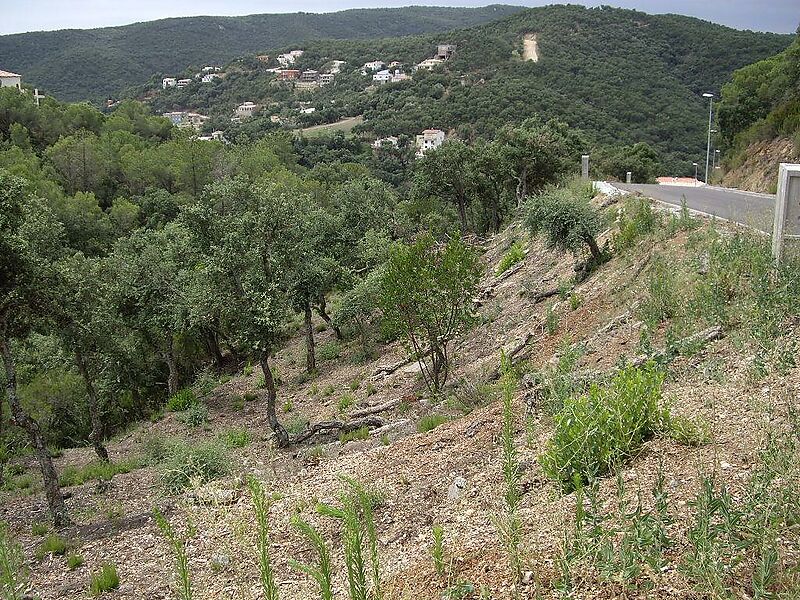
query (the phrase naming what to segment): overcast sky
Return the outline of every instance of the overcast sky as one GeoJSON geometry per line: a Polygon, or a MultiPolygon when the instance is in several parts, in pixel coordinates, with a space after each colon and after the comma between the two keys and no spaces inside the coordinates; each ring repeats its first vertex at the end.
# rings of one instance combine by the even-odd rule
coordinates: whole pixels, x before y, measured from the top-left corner
{"type": "MultiPolygon", "coordinates": [[[[0,34],[70,28],[86,28],[124,24],[167,17],[198,15],[239,15],[281,12],[330,12],[349,8],[403,6],[411,2],[388,0],[297,0],[290,3],[273,0],[82,0],[0,0],[0,34]]],[[[607,4],[637,9],[651,13],[676,13],[694,16],[737,28],[788,33],[794,32],[800,22],[800,2],[793,0],[608,0],[601,2],[571,0],[571,2],[589,5],[607,4]]],[[[490,2],[474,0],[427,0],[417,4],[451,6],[481,6],[490,2]]],[[[537,6],[555,3],[551,1],[526,0],[517,1],[505,0],[507,4],[537,6]]]]}

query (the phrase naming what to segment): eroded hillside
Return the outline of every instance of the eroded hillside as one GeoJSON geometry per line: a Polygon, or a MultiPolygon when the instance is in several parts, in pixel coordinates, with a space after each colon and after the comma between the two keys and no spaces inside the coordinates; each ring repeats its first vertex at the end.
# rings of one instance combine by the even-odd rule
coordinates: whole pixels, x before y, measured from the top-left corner
{"type": "MultiPolygon", "coordinates": [[[[107,561],[118,565],[121,587],[108,598],[174,598],[174,558],[150,515],[157,505],[180,532],[193,531],[186,544],[195,599],[261,598],[253,511],[245,476],[258,478],[270,494],[271,554],[281,599],[319,598],[314,581],[289,566],[289,558],[314,562],[310,546],[289,522],[297,514],[317,527],[333,553],[336,598],[348,596],[338,522],[315,511],[316,502],[337,504],[345,475],[365,484],[376,498],[375,517],[384,598],[513,598],[515,589],[503,537],[502,400],[496,376],[502,350],[515,361],[514,438],[520,476],[523,578],[516,589],[521,597],[617,598],[622,597],[694,598],[722,596],[751,597],[756,590],[796,594],[797,534],[790,514],[796,514],[796,400],[799,382],[790,338],[796,324],[777,299],[771,300],[771,324],[783,329],[775,336],[752,312],[766,296],[751,279],[761,251],[760,242],[717,223],[702,222],[684,214],[653,213],[648,203],[600,197],[593,202],[607,208],[609,228],[599,239],[615,249],[611,259],[573,288],[574,258],[549,248],[517,223],[483,243],[486,271],[476,303],[480,321],[458,343],[455,373],[442,399],[431,399],[421,384],[418,368],[397,342],[380,346],[377,358],[358,362],[359,342],[339,342],[321,321],[317,324],[320,358],[318,377],[304,376],[302,332],[275,359],[281,420],[297,433],[305,422],[354,417],[382,404],[383,425],[351,441],[321,438],[281,451],[273,447],[257,372],[248,367],[228,380],[205,386],[208,423],[190,427],[171,411],[156,423],[141,423],[108,445],[113,461],[139,467],[118,475],[101,491],[94,481],[69,487],[68,506],[81,526],[65,532],[73,553],[82,555],[84,564],[68,570],[64,555],[35,556],[44,537],[31,532],[36,523],[47,521],[47,508],[35,482],[25,491],[3,492],[2,515],[22,543],[31,571],[31,591],[43,598],[81,598],[86,594],[88,576],[107,561]],[[602,386],[623,362],[640,364],[652,358],[666,370],[661,398],[672,414],[672,425],[647,440],[614,476],[601,477],[598,486],[567,494],[543,472],[537,457],[546,451],[562,404],[594,382],[602,386]],[[165,494],[159,450],[176,437],[190,444],[227,443],[228,475],[178,494],[165,494]],[[525,257],[498,276],[497,266],[516,241],[525,249],[525,257]],[[431,554],[434,525],[442,527],[443,565],[439,573],[431,554]],[[754,516],[764,518],[764,530],[751,529],[754,516]],[[624,205],[628,216],[614,220],[616,208],[624,205]]],[[[58,461],[60,473],[89,464],[93,453],[88,449],[67,450],[58,461]]],[[[35,471],[32,460],[17,465],[17,479],[35,471]]]]}

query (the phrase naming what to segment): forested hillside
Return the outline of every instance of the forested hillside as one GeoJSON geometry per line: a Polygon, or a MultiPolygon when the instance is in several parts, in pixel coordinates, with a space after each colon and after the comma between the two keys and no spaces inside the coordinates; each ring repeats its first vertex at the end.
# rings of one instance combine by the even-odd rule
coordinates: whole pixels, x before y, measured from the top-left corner
{"type": "Polygon", "coordinates": [[[308,126],[363,114],[364,123],[355,129],[372,138],[400,134],[411,136],[430,126],[451,131],[463,139],[494,136],[501,127],[534,115],[561,119],[584,131],[594,147],[645,142],[659,151],[667,173],[686,174],[705,148],[706,107],[701,95],[707,89],[717,93],[735,69],[786,48],[792,36],[739,31],[691,18],[671,15],[648,15],[640,12],[609,8],[588,9],[575,6],[553,6],[527,10],[510,17],[468,29],[441,34],[362,41],[316,41],[306,44],[297,68],[318,69],[334,58],[348,63],[334,84],[315,92],[293,93],[284,86],[271,85],[273,79],[256,60],[243,59],[230,65],[223,81],[160,92],[151,100],[156,111],[193,108],[217,117],[212,127],[230,129],[229,116],[237,103],[250,100],[261,104],[263,118],[241,126],[248,137],[275,126],[268,117],[275,114],[293,125],[308,126]],[[372,87],[371,74],[361,75],[358,70],[368,60],[400,61],[405,72],[435,51],[438,42],[458,45],[454,58],[430,72],[420,69],[407,81],[372,87]],[[522,60],[523,35],[537,34],[539,62],[522,60]],[[301,104],[316,110],[298,114],[301,104]]]}
{"type": "Polygon", "coordinates": [[[777,165],[781,162],[792,162],[800,156],[800,35],[788,49],[776,55],[737,70],[730,81],[722,89],[722,98],[717,106],[719,127],[718,142],[724,153],[725,181],[731,185],[764,192],[774,192],[777,182],[777,165]]]}
{"type": "Polygon", "coordinates": [[[103,101],[130,86],[144,83],[154,73],[170,73],[182,71],[190,65],[225,62],[243,54],[261,52],[270,48],[301,44],[313,39],[328,38],[364,38],[399,36],[464,27],[502,17],[522,9],[502,4],[476,8],[414,7],[351,10],[324,14],[304,13],[255,15],[239,17],[192,17],[168,19],[107,28],[37,32],[0,36],[0,68],[23,74],[25,83],[34,85],[63,100],[86,100],[103,101]]]}

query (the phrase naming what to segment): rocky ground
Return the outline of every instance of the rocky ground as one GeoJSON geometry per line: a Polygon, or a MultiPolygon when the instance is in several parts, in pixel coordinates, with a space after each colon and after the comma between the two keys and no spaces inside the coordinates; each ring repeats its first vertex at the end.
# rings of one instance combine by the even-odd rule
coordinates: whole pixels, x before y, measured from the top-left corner
{"type": "MultiPolygon", "coordinates": [[[[44,599],[85,597],[89,575],[106,562],[116,563],[122,584],[108,598],[155,599],[174,597],[173,557],[150,516],[153,505],[161,507],[181,531],[190,523],[197,531],[187,544],[196,599],[261,599],[250,498],[241,483],[242,475],[255,475],[276,498],[271,509],[272,553],[282,599],[318,598],[309,578],[289,568],[289,558],[312,559],[307,544],[288,523],[296,512],[318,526],[333,548],[339,599],[347,596],[337,525],[312,510],[317,501],[336,503],[343,473],[369,485],[384,498],[376,512],[385,599],[436,599],[459,582],[471,582],[477,592],[457,597],[513,598],[509,567],[498,530],[498,516],[503,510],[500,434],[503,407],[496,394],[481,386],[496,370],[501,349],[529,361],[529,370],[543,370],[570,344],[581,342],[586,346],[576,371],[595,374],[612,371],[622,358],[635,359],[642,325],[635,310],[654,249],[677,258],[686,253],[687,233],[666,239],[647,239],[617,257],[572,291],[578,301],[554,295],[537,302],[537,297],[573,275],[573,259],[529,238],[517,225],[485,243],[487,271],[479,300],[481,321],[457,346],[457,363],[451,395],[462,400],[487,396],[466,414],[451,403],[435,404],[425,397],[414,362],[385,375],[380,368],[402,361],[405,353],[397,343],[381,349],[380,357],[363,365],[353,361],[357,343],[348,343],[340,357],[320,362],[320,374],[310,382],[302,378],[304,346],[300,334],[277,356],[279,406],[292,408],[279,416],[286,422],[301,415],[314,423],[339,414],[339,397],[353,389],[358,401],[346,413],[396,400],[402,401],[380,415],[389,426],[367,439],[344,444],[329,439],[279,452],[272,447],[261,390],[256,387],[258,372],[238,375],[217,388],[205,399],[211,413],[207,429],[190,430],[171,413],[157,423],[142,423],[109,444],[113,460],[139,456],[154,432],[193,440],[212,439],[227,428],[246,428],[254,435],[251,445],[231,452],[233,475],[178,497],[162,494],[157,467],[145,467],[114,477],[109,490],[97,494],[93,483],[69,488],[68,506],[79,525],[68,533],[86,565],[68,571],[64,557],[32,558],[41,538],[31,533],[31,524],[47,519],[42,495],[3,494],[0,512],[30,558],[31,590],[44,599]],[[526,259],[501,276],[494,275],[494,267],[514,240],[522,240],[527,249],[526,259]],[[446,575],[437,576],[430,554],[433,524],[443,526],[446,575]],[[416,424],[423,415],[445,413],[453,419],[426,433],[417,433],[416,424]],[[248,390],[259,394],[237,411],[233,400],[248,390]]],[[[746,354],[727,336],[691,356],[674,360],[664,390],[674,413],[707,420],[714,440],[702,447],[689,447],[664,436],[653,437],[620,473],[629,499],[641,494],[645,509],[653,506],[651,491],[660,472],[664,476],[673,522],[669,529],[675,541],[666,568],[642,575],[651,582],[640,591],[623,588],[622,582],[576,573],[576,598],[650,597],[667,598],[702,598],[678,565],[701,476],[713,472],[737,494],[751,470],[767,425],[785,418],[786,405],[796,399],[800,381],[797,369],[767,380],[752,377],[746,354]]],[[[576,494],[564,495],[542,472],[537,460],[553,429],[552,419],[537,400],[526,377],[515,396],[518,447],[523,473],[522,523],[525,579],[521,597],[554,597],[564,532],[571,530],[576,494]]],[[[610,510],[616,503],[617,483],[612,476],[600,483],[599,502],[610,510]]],[[[89,449],[73,449],[57,460],[59,467],[84,464],[93,457],[89,449]]],[[[321,345],[334,340],[330,330],[317,334],[321,345]]]]}

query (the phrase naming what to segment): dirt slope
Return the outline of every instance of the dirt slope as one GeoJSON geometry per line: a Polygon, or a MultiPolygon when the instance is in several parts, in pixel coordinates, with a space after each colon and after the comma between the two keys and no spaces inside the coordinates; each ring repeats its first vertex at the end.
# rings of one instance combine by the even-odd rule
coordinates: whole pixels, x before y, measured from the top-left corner
{"type": "MultiPolygon", "coordinates": [[[[339,536],[331,520],[314,514],[316,501],[335,502],[343,473],[375,487],[385,499],[376,512],[386,600],[435,599],[455,583],[467,581],[496,599],[512,598],[509,571],[496,525],[503,494],[500,452],[501,403],[495,398],[467,413],[424,399],[414,364],[386,376],[374,375],[379,367],[404,358],[399,344],[384,348],[379,358],[366,364],[353,363],[354,343],[339,358],[321,362],[320,375],[312,381],[302,379],[303,338],[299,334],[277,358],[280,406],[293,405],[281,417],[287,421],[300,414],[314,422],[338,413],[338,399],[354,386],[358,404],[346,412],[400,398],[406,401],[381,416],[398,425],[382,440],[376,436],[342,445],[337,440],[277,453],[271,446],[256,374],[238,376],[217,388],[207,400],[211,415],[209,430],[190,431],[171,414],[156,424],[145,423],[110,444],[112,459],[137,455],[154,432],[198,440],[215,438],[219,432],[235,427],[247,428],[254,436],[253,444],[232,453],[235,474],[194,494],[209,498],[215,489],[233,490],[221,501],[204,504],[192,500],[193,493],[168,498],[160,492],[156,468],[148,467],[115,477],[110,490],[96,495],[91,484],[71,488],[68,506],[81,526],[72,533],[87,565],[69,572],[62,557],[32,558],[40,538],[31,534],[31,523],[47,519],[42,495],[3,495],[0,518],[9,521],[31,560],[32,589],[43,598],[84,598],[89,574],[108,560],[118,565],[122,586],[108,598],[153,599],[171,598],[173,558],[148,515],[152,505],[163,506],[176,524],[190,522],[198,529],[188,546],[196,600],[260,598],[250,502],[239,477],[253,473],[277,496],[272,507],[273,556],[282,599],[318,598],[309,579],[288,567],[289,558],[313,559],[306,544],[288,524],[295,511],[319,527],[334,549],[338,598],[346,597],[339,536]],[[432,525],[442,525],[449,576],[437,577],[430,555],[432,525]],[[455,418],[427,433],[416,433],[415,424],[421,416],[435,412],[450,414],[455,418]],[[237,411],[233,402],[238,394],[254,389],[260,397],[237,411]],[[377,391],[367,396],[367,383],[377,391]]],[[[549,290],[573,274],[573,259],[532,240],[516,224],[486,243],[485,260],[487,265],[480,310],[482,321],[458,346],[455,379],[465,381],[451,392],[463,401],[497,367],[500,350],[518,347],[520,340],[529,339],[531,369],[542,369],[570,343],[583,342],[587,348],[576,369],[583,372],[609,372],[623,356],[636,357],[641,325],[629,308],[641,296],[654,247],[677,258],[686,254],[688,233],[657,242],[647,240],[614,259],[574,290],[575,302],[554,296],[534,303],[535,294],[549,290]],[[523,240],[529,250],[526,259],[502,277],[494,276],[495,267],[513,240],[523,240]],[[557,316],[557,329],[548,328],[548,311],[557,316]]],[[[694,449],[664,437],[653,438],[621,473],[630,497],[641,491],[646,507],[653,506],[650,491],[661,468],[675,521],[670,527],[678,550],[687,544],[685,529],[701,474],[715,472],[737,492],[753,464],[767,415],[764,404],[779,406],[800,390],[797,368],[768,386],[750,377],[748,361],[725,339],[690,357],[677,359],[664,389],[676,414],[705,417],[714,433],[713,444],[694,449]]],[[[554,597],[561,543],[575,509],[575,494],[563,495],[543,474],[536,459],[552,433],[553,423],[524,384],[516,395],[517,439],[523,472],[522,516],[526,579],[522,597],[554,597]]],[[[652,573],[653,588],[640,597],[697,598],[687,577],[672,563],[660,573],[652,573]]],[[[639,597],[614,581],[578,580],[580,598],[639,597]]],[[[59,467],[83,464],[92,458],[88,449],[75,449],[59,458],[59,467]]],[[[600,484],[601,505],[615,505],[615,484],[612,477],[600,484]]],[[[329,331],[318,334],[320,343],[333,341],[329,331]]]]}

